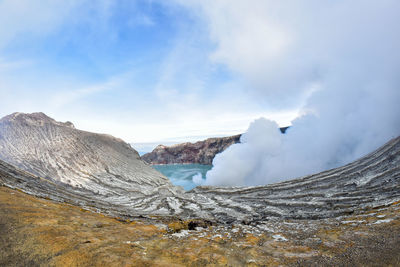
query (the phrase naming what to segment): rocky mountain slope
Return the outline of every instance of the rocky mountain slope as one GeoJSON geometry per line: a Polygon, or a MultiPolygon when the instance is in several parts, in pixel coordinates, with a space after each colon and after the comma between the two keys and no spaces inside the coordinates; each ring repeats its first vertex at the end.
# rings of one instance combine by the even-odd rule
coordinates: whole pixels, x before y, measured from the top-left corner
{"type": "Polygon", "coordinates": [[[177,188],[172,185],[169,180],[140,159],[138,153],[127,144],[121,140],[108,135],[91,133],[75,129],[72,123],[64,123],[58,122],[42,113],[25,114],[21,113],[15,113],[0,119],[0,159],[11,164],[40,178],[47,183],[53,183],[65,187],[70,186],[72,191],[80,192],[79,189],[89,191],[93,194],[100,195],[102,199],[110,199],[116,203],[137,198],[149,197],[162,191],[174,195],[177,188]]]}
{"type": "Polygon", "coordinates": [[[240,188],[236,187],[198,187],[191,191],[185,192],[170,184],[168,180],[139,160],[136,152],[128,147],[125,143],[112,137],[79,131],[66,125],[55,122],[42,114],[15,114],[1,120],[1,157],[11,164],[0,161],[0,184],[12,188],[18,189],[30,194],[59,201],[71,203],[115,216],[128,218],[138,216],[166,216],[184,219],[201,219],[215,222],[228,223],[241,222],[260,225],[273,218],[298,219],[311,219],[335,217],[350,214],[360,209],[369,208],[390,204],[400,200],[400,137],[393,139],[376,151],[348,165],[298,179],[264,186],[240,188]]]}
{"type": "MultiPolygon", "coordinates": [[[[193,143],[188,142],[171,146],[159,145],[151,152],[143,155],[141,159],[151,164],[200,164],[211,165],[215,155],[223,151],[233,144],[241,142],[240,141],[241,134],[227,137],[211,138],[193,143]]],[[[279,129],[284,134],[289,127],[283,127],[279,129]]]]}
{"type": "Polygon", "coordinates": [[[206,140],[193,143],[188,143],[190,142],[170,146],[158,145],[153,151],[142,156],[142,159],[147,162],[153,164],[180,164],[193,163],[209,165],[212,164],[212,161],[215,155],[223,151],[232,144],[239,143],[241,135],[236,135],[234,136],[218,138],[210,138],[206,140]]]}

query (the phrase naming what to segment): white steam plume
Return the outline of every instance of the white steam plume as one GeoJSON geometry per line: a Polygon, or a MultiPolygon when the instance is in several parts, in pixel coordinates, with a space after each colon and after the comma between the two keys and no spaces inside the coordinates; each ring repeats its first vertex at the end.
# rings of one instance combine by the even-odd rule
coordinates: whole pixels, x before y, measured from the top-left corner
{"type": "Polygon", "coordinates": [[[400,30],[400,0],[353,0],[322,1],[316,0],[292,1],[281,0],[225,1],[192,0],[178,2],[194,10],[205,23],[216,46],[211,60],[227,65],[231,70],[242,75],[249,83],[250,93],[264,99],[266,104],[276,107],[303,106],[303,116],[295,120],[286,135],[279,135],[276,124],[262,118],[252,123],[242,139],[243,144],[235,144],[214,159],[214,167],[207,175],[206,185],[259,185],[304,175],[345,164],[371,151],[390,139],[400,134],[400,30]]]}

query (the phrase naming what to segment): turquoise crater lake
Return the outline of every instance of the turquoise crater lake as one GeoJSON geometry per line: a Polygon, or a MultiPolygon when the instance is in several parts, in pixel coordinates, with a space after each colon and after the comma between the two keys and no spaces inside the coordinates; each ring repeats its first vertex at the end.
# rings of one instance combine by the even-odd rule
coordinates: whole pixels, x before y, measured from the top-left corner
{"type": "Polygon", "coordinates": [[[165,165],[153,165],[153,168],[160,172],[164,175],[169,178],[174,185],[181,186],[187,191],[192,189],[198,185],[193,182],[193,176],[201,174],[202,179],[205,179],[207,171],[209,171],[212,167],[212,165],[190,164],[167,164],[165,165]]]}

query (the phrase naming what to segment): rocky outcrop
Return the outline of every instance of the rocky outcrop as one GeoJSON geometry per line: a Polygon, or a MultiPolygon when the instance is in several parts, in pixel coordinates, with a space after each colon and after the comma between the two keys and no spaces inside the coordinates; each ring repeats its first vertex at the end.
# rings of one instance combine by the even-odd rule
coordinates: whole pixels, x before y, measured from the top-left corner
{"type": "Polygon", "coordinates": [[[140,198],[156,194],[160,191],[167,192],[178,189],[172,185],[169,180],[140,159],[138,153],[128,144],[119,139],[108,135],[92,133],[75,129],[70,122],[64,123],[58,122],[42,113],[25,114],[21,113],[15,113],[0,119],[0,159],[51,183],[89,191],[95,194],[101,195],[103,199],[115,199],[116,203],[126,198],[140,198]]]}
{"type": "Polygon", "coordinates": [[[125,143],[112,137],[79,131],[68,126],[57,123],[45,117],[32,122],[34,116],[16,114],[1,121],[1,151],[1,157],[12,164],[0,160],[0,185],[21,190],[29,194],[75,204],[83,207],[115,216],[127,218],[138,216],[158,216],[191,219],[199,218],[210,221],[228,223],[243,222],[247,224],[260,223],[274,218],[287,219],[313,219],[334,217],[350,214],[360,209],[391,204],[400,200],[400,137],[392,140],[374,152],[348,165],[301,178],[264,186],[250,187],[198,187],[191,191],[185,192],[170,184],[167,179],[139,160],[137,153],[125,143]],[[74,183],[69,183],[68,179],[73,179],[74,183]]]}
{"type": "MultiPolygon", "coordinates": [[[[232,136],[216,138],[211,138],[193,143],[188,142],[174,145],[171,146],[159,145],[151,152],[143,155],[141,159],[151,164],[198,164],[211,165],[215,155],[222,152],[233,144],[240,142],[241,134],[232,136]]],[[[280,128],[281,133],[285,133],[289,126],[280,128]]]]}
{"type": "Polygon", "coordinates": [[[143,160],[151,164],[180,164],[195,163],[200,164],[211,165],[212,161],[216,154],[220,153],[233,144],[240,142],[241,135],[237,135],[233,136],[218,138],[210,138],[206,140],[193,143],[188,143],[190,142],[170,146],[158,145],[153,151],[142,156],[143,160]]]}

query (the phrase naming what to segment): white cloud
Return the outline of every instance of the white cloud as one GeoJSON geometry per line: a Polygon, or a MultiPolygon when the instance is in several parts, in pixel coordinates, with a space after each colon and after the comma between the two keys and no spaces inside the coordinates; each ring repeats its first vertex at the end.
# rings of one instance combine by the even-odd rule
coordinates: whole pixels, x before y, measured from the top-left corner
{"type": "Polygon", "coordinates": [[[378,6],[374,0],[336,1],[325,3],[315,0],[294,1],[255,0],[250,2],[241,0],[235,1],[223,0],[219,1],[205,0],[194,0],[186,1],[176,0],[176,2],[186,7],[202,19],[209,30],[209,36],[216,46],[210,56],[217,62],[225,64],[238,74],[243,75],[248,82],[249,91],[259,97],[269,98],[269,105],[294,107],[298,105],[297,99],[307,93],[312,85],[323,80],[337,64],[345,63],[342,58],[348,57],[348,61],[363,60],[359,56],[366,54],[371,55],[368,65],[373,64],[375,57],[379,60],[380,49],[389,49],[388,45],[395,46],[383,39],[395,32],[387,26],[396,22],[398,3],[392,0],[381,1],[378,6]],[[364,40],[362,47],[358,40],[364,40]]]}
{"type": "Polygon", "coordinates": [[[224,64],[248,81],[248,92],[264,100],[254,100],[255,104],[263,101],[274,107],[303,107],[301,112],[304,116],[296,120],[287,135],[283,137],[270,137],[276,133],[271,122],[260,120],[249,126],[247,144],[235,145],[215,159],[215,167],[207,176],[208,183],[222,185],[227,184],[245,185],[264,184],[333,167],[349,162],[381,145],[390,138],[400,134],[400,112],[398,102],[400,95],[398,74],[400,70],[400,55],[397,50],[400,45],[400,33],[397,29],[400,22],[400,2],[392,0],[376,1],[372,0],[338,1],[321,2],[316,0],[290,1],[257,0],[253,1],[205,1],[201,0],[175,1],[186,7],[203,20],[209,31],[209,37],[216,45],[210,56],[214,61],[224,64]],[[270,139],[281,145],[278,150],[265,144],[270,139]],[[224,172],[229,170],[229,180],[224,172]]]}

